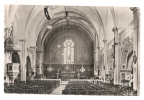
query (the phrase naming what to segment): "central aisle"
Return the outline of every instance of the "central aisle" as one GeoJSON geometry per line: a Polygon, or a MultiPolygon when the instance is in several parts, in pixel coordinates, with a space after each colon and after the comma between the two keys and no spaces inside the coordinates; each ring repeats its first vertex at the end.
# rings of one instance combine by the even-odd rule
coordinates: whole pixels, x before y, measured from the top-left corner
{"type": "Polygon", "coordinates": [[[60,95],[62,94],[62,90],[64,90],[66,86],[66,84],[69,82],[67,81],[61,81],[61,83],[59,87],[58,87],[54,90],[53,91],[51,94],[60,95]]]}
{"type": "Polygon", "coordinates": [[[64,90],[66,85],[60,85],[59,87],[54,90],[53,91],[51,94],[60,95],[62,94],[62,90],[64,90]]]}

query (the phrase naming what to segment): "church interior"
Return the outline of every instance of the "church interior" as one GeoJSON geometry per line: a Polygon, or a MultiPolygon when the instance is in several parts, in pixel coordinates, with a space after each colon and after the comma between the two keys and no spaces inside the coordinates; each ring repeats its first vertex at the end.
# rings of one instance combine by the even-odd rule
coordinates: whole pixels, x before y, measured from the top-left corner
{"type": "Polygon", "coordinates": [[[130,96],[136,96],[140,94],[140,63],[139,65],[140,57],[139,46],[140,42],[139,21],[139,7],[115,7],[81,6],[73,6],[29,5],[4,5],[4,18],[5,18],[4,22],[5,26],[4,33],[4,53],[5,57],[4,68],[4,92],[7,93],[40,94],[51,94],[74,95],[107,95],[130,96]]]}

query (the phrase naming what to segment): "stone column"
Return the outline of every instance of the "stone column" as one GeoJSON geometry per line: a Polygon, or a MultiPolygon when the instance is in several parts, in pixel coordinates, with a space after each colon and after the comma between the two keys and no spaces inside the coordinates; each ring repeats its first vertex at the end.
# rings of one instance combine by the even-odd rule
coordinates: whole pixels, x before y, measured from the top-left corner
{"type": "MultiPolygon", "coordinates": [[[[4,70],[5,83],[8,83],[9,85],[10,81],[9,76],[7,72],[7,63],[11,63],[12,61],[12,54],[11,56],[12,52],[8,51],[4,51],[5,55],[4,69],[4,70]]],[[[4,31],[5,33],[5,38],[6,40],[9,36],[11,31],[11,27],[7,27],[7,29],[6,27],[4,31]]]]}
{"type": "Polygon", "coordinates": [[[115,85],[119,85],[120,84],[119,79],[120,81],[120,64],[118,63],[120,63],[119,59],[120,61],[119,47],[119,40],[118,31],[117,27],[115,27],[111,30],[114,32],[114,36],[115,40],[114,39],[115,43],[114,45],[115,47],[115,63],[114,76],[114,83],[115,85]]]}
{"type": "Polygon", "coordinates": [[[97,66],[96,63],[97,65],[96,58],[96,51],[93,51],[94,55],[94,75],[98,75],[97,71],[96,70],[97,66]]]}
{"type": "Polygon", "coordinates": [[[38,73],[42,75],[43,73],[42,68],[43,70],[42,66],[43,68],[42,62],[43,64],[43,53],[40,53],[40,64],[39,62],[40,73],[38,73]]]}
{"type": "MultiPolygon", "coordinates": [[[[107,40],[104,39],[103,41],[104,43],[104,62],[105,70],[104,68],[105,72],[105,77],[106,79],[106,75],[109,74],[108,63],[107,64],[108,56],[107,58],[108,53],[107,55],[108,49],[107,40]]],[[[105,81],[106,81],[106,80],[105,79],[105,81]]]]}
{"type": "Polygon", "coordinates": [[[94,75],[97,76],[98,76],[99,66],[98,64],[99,62],[98,63],[99,57],[98,58],[99,54],[99,48],[97,46],[99,45],[95,42],[97,42],[97,39],[95,35],[95,39],[94,43],[95,41],[94,46],[94,52],[93,50],[94,56],[94,75]]]}
{"type": "Polygon", "coordinates": [[[36,67],[36,71],[37,75],[41,75],[42,78],[43,70],[43,55],[42,51],[37,51],[36,54],[37,56],[36,60],[37,58],[36,67]]]}
{"type": "Polygon", "coordinates": [[[97,62],[97,66],[99,70],[100,73],[100,47],[97,47],[97,52],[96,53],[97,57],[96,55],[97,62]]]}
{"type": "Polygon", "coordinates": [[[134,50],[133,56],[137,57],[137,61],[135,62],[134,60],[133,66],[133,70],[134,68],[133,73],[133,89],[136,90],[137,90],[137,95],[140,95],[140,48],[139,50],[140,46],[140,37],[139,22],[139,8],[135,7],[133,7],[129,8],[133,11],[133,20],[134,18],[133,23],[133,52],[134,50]]]}
{"type": "Polygon", "coordinates": [[[26,46],[27,48],[26,44],[26,40],[24,39],[25,40],[20,40],[22,44],[22,51],[21,49],[22,54],[22,58],[21,61],[22,59],[21,64],[21,76],[20,74],[21,78],[21,82],[22,81],[26,82],[26,66],[27,68],[26,63],[26,54],[27,50],[26,46]]]}
{"type": "Polygon", "coordinates": [[[98,51],[94,51],[94,57],[95,55],[94,60],[94,75],[98,76],[99,67],[98,64],[98,51]]]}
{"type": "Polygon", "coordinates": [[[33,51],[32,60],[33,58],[32,62],[32,66],[34,73],[34,77],[36,74],[36,47],[31,47],[33,51]]]}
{"type": "Polygon", "coordinates": [[[105,74],[109,74],[108,71],[108,67],[107,58],[108,60],[107,53],[108,49],[107,40],[103,40],[104,44],[104,62],[105,70],[105,74]]]}
{"type": "Polygon", "coordinates": [[[37,47],[37,51],[38,59],[37,57],[38,61],[39,62],[35,62],[40,66],[38,66],[39,68],[39,72],[37,73],[41,75],[43,71],[42,70],[43,56],[43,49],[41,43],[42,39],[41,41],[41,32],[38,36],[37,43],[38,44],[37,47]]]}
{"type": "Polygon", "coordinates": [[[94,75],[98,76],[99,64],[98,66],[99,62],[98,63],[99,60],[99,56],[98,58],[99,54],[99,50],[98,48],[95,52],[94,50],[94,75]]]}

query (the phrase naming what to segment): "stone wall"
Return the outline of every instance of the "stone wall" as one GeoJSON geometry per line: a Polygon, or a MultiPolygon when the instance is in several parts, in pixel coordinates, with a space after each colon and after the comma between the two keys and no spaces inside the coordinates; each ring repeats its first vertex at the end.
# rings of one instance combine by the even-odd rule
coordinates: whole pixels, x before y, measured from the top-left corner
{"type": "Polygon", "coordinates": [[[92,44],[93,43],[90,43],[88,39],[85,37],[82,39],[83,38],[78,35],[73,34],[71,33],[67,33],[69,34],[64,34],[61,36],[55,39],[50,43],[46,46],[45,44],[44,55],[44,64],[50,64],[48,63],[57,64],[63,64],[63,55],[62,57],[64,47],[63,44],[66,39],[71,39],[74,43],[74,64],[92,64],[93,62],[92,44]],[[59,49],[58,46],[58,45],[60,45],[59,49]],[[50,51],[51,48],[51,53],[50,51]]]}

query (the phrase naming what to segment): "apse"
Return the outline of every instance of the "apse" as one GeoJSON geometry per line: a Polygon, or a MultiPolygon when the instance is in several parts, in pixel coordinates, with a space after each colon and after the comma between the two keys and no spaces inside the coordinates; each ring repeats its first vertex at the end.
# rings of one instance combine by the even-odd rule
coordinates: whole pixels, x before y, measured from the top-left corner
{"type": "Polygon", "coordinates": [[[83,66],[85,70],[89,71],[89,74],[93,69],[93,43],[91,38],[89,35],[88,31],[81,26],[72,24],[72,26],[70,23],[68,28],[67,25],[63,23],[60,23],[57,28],[47,35],[47,36],[44,43],[43,56],[43,70],[47,70],[50,67],[52,67],[53,71],[55,70],[66,71],[66,70],[68,66],[69,70],[75,72],[76,75],[77,70],[81,69],[82,65],[83,66]]]}

